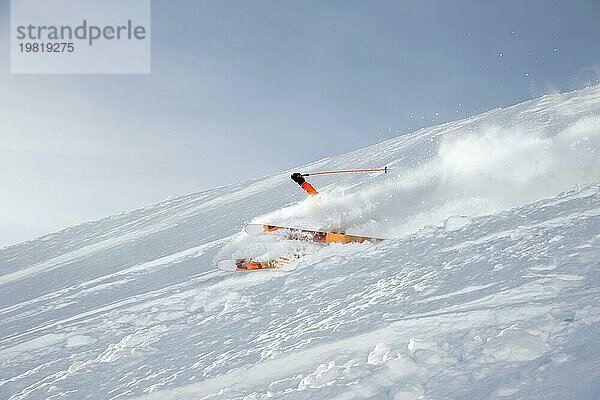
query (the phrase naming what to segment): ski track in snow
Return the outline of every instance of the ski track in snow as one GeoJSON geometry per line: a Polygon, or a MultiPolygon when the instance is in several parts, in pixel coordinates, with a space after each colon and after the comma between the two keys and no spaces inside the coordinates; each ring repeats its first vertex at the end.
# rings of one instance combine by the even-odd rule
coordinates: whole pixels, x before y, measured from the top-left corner
{"type": "Polygon", "coordinates": [[[286,173],[168,200],[154,206],[84,224],[0,251],[0,398],[12,399],[255,399],[270,398],[303,399],[483,399],[487,398],[516,399],[596,399],[600,392],[600,86],[569,93],[548,96],[465,120],[429,128],[344,155],[325,159],[299,169],[390,166],[390,174],[353,175],[312,181],[323,194],[316,199],[304,199],[286,173]],[[380,244],[318,246],[240,234],[243,225],[250,220],[311,228],[347,227],[348,232],[390,237],[380,244]],[[291,251],[307,253],[287,269],[234,274],[213,269],[216,259],[240,255],[270,256],[291,251]]]}

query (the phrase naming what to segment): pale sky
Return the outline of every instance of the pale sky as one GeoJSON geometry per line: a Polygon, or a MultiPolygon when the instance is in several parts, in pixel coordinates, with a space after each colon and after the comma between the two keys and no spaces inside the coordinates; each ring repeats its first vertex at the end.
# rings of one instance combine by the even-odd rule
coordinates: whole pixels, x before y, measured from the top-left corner
{"type": "Polygon", "coordinates": [[[600,4],[597,0],[419,1],[222,1],[165,0],[152,2],[152,73],[148,75],[10,75],[9,70],[9,0],[0,1],[0,246],[16,243],[89,220],[148,205],[167,198],[277,172],[328,156],[357,149],[420,128],[473,115],[552,92],[566,91],[597,83],[600,76],[600,4]]]}

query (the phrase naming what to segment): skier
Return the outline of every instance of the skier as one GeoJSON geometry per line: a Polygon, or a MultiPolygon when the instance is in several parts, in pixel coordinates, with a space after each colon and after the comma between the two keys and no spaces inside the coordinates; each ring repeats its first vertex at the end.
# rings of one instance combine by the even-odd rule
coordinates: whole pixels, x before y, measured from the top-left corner
{"type": "MultiPolygon", "coordinates": [[[[251,235],[256,235],[275,232],[279,231],[280,237],[291,240],[298,240],[326,244],[336,243],[341,244],[370,242],[374,244],[385,239],[373,237],[346,234],[343,229],[330,229],[327,231],[323,231],[273,225],[252,223],[245,226],[244,230],[251,235]]],[[[217,267],[225,271],[247,271],[278,268],[295,260],[301,257],[301,254],[294,254],[290,257],[279,257],[272,259],[262,260],[251,257],[232,259],[225,259],[217,261],[217,267]]],[[[323,171],[303,174],[299,173],[293,173],[290,178],[295,182],[310,196],[315,196],[319,194],[315,188],[303,178],[307,176],[359,172],[374,172],[378,171],[387,173],[387,167],[375,169],[363,169],[328,171],[323,171]]]]}
{"type": "Polygon", "coordinates": [[[313,196],[317,195],[318,193],[314,187],[304,179],[304,177],[299,173],[294,173],[291,175],[291,179],[299,185],[308,195],[313,196]]]}

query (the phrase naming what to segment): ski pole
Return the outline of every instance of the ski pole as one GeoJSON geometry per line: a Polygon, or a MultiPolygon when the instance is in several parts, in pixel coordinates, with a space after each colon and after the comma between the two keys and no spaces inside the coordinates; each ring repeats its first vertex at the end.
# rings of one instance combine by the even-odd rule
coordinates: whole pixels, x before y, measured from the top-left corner
{"type": "Polygon", "coordinates": [[[383,167],[385,168],[369,169],[354,169],[346,170],[328,171],[324,171],[302,174],[301,175],[302,177],[317,175],[331,174],[350,173],[374,172],[382,172],[387,173],[388,167],[383,167]]]}

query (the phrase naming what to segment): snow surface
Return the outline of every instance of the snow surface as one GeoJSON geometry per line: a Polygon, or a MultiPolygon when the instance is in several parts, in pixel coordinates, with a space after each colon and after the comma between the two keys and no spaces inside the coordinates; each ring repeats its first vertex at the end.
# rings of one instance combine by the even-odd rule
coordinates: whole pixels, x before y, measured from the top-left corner
{"type": "Polygon", "coordinates": [[[596,399],[600,397],[600,94],[599,86],[569,93],[548,96],[464,120],[433,127],[299,168],[301,172],[338,168],[390,166],[390,173],[316,177],[310,180],[323,194],[307,199],[285,173],[165,201],[157,205],[69,228],[64,231],[0,250],[0,399],[251,399],[274,398],[299,399],[596,399]],[[244,222],[277,223],[316,229],[337,229],[389,238],[380,244],[333,245],[328,247],[242,234],[244,222]],[[305,256],[284,269],[235,274],[214,270],[216,259],[240,256],[272,257],[294,251],[305,256]]]}

